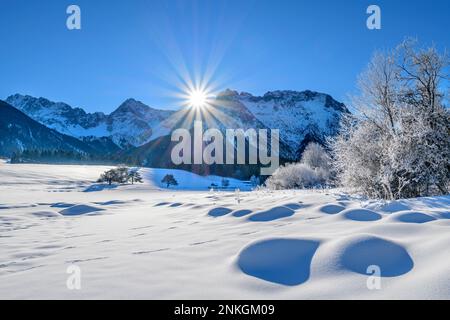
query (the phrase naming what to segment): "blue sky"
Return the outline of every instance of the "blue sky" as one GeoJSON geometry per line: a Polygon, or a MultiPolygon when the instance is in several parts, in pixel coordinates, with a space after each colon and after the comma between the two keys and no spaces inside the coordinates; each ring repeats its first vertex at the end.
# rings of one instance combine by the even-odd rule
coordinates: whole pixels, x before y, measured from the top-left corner
{"type": "Polygon", "coordinates": [[[151,106],[163,108],[176,108],[181,101],[175,96],[181,89],[180,80],[209,79],[215,90],[230,88],[259,95],[271,90],[312,90],[329,93],[337,99],[345,102],[347,94],[354,92],[357,75],[364,69],[374,50],[392,48],[408,36],[418,37],[421,42],[427,44],[434,42],[440,48],[450,48],[450,0],[391,0],[385,1],[345,0],[317,0],[313,1],[295,0],[145,0],[112,1],[100,0],[0,0],[0,71],[0,100],[15,92],[46,97],[52,100],[61,101],[93,111],[111,112],[127,98],[131,97],[141,100],[151,106]],[[371,4],[380,5],[382,12],[382,29],[374,31],[366,29],[366,8],[371,4]],[[66,27],[66,7],[75,3],[81,7],[82,30],[69,31],[66,27]]]}

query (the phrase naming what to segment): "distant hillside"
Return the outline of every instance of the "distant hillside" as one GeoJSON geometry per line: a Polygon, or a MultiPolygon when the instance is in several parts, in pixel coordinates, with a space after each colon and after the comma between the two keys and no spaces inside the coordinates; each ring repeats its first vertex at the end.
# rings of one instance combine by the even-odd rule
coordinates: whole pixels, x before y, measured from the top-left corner
{"type": "MultiPolygon", "coordinates": [[[[84,142],[70,136],[62,134],[41,124],[27,116],[27,115],[5,102],[0,100],[0,155],[5,156],[10,156],[15,152],[20,152],[26,150],[36,149],[43,150],[54,150],[69,151],[74,153],[91,154],[101,154],[105,151],[97,140],[84,142]]],[[[110,148],[109,144],[106,148],[110,148]]]]}

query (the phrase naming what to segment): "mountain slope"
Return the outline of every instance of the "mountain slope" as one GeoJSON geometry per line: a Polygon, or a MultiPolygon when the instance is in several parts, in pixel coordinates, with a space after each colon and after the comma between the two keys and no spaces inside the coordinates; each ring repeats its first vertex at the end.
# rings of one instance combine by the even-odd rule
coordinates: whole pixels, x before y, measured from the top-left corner
{"type": "Polygon", "coordinates": [[[262,96],[254,96],[248,93],[226,90],[211,101],[211,106],[201,112],[184,108],[177,111],[160,110],[152,108],[134,99],[128,99],[109,115],[97,112],[90,114],[78,108],[73,108],[63,103],[55,103],[43,98],[18,95],[10,96],[7,101],[37,121],[58,131],[84,140],[88,137],[95,138],[107,137],[123,149],[143,146],[143,149],[151,150],[144,145],[159,138],[170,136],[173,130],[180,128],[191,129],[195,120],[203,120],[205,128],[219,128],[223,133],[227,129],[278,129],[280,133],[280,154],[284,159],[292,161],[298,160],[308,142],[324,143],[327,137],[337,134],[342,115],[349,112],[345,106],[326,94],[309,91],[276,91],[268,92],[262,96]]]}
{"type": "Polygon", "coordinates": [[[58,102],[53,102],[44,98],[37,98],[26,95],[15,94],[7,98],[6,102],[23,112],[36,121],[41,123],[64,134],[75,136],[80,136],[80,132],[84,136],[107,136],[106,128],[99,128],[99,123],[106,121],[106,115],[100,112],[91,114],[86,112],[80,108],[73,108],[66,103],[58,102]]]}
{"type": "Polygon", "coordinates": [[[152,128],[156,126],[162,121],[168,118],[172,115],[173,111],[161,110],[155,109],[148,106],[139,101],[133,99],[129,99],[124,102],[113,112],[106,117],[106,129],[109,135],[115,143],[123,147],[138,146],[147,142],[152,138],[153,132],[152,128]]]}
{"type": "Polygon", "coordinates": [[[171,131],[180,128],[192,129],[193,119],[202,120],[207,128],[219,128],[223,133],[227,129],[235,129],[240,128],[246,130],[250,128],[259,129],[278,129],[280,133],[280,154],[284,159],[293,161],[299,159],[304,149],[309,142],[325,143],[327,137],[337,135],[339,128],[339,123],[342,115],[349,113],[345,105],[334,100],[330,95],[309,91],[298,92],[294,91],[280,91],[268,92],[263,97],[254,96],[248,93],[228,90],[221,93],[211,102],[211,106],[200,115],[192,116],[188,110],[181,110],[175,113],[169,118],[163,121],[153,129],[152,139],[170,135],[171,131]]]}
{"type": "Polygon", "coordinates": [[[151,108],[141,102],[132,99],[128,99],[117,108],[113,113],[106,115],[100,112],[92,113],[86,113],[82,108],[74,108],[65,103],[59,102],[53,102],[44,98],[37,98],[26,95],[15,94],[7,98],[6,102],[20,110],[33,119],[50,128],[57,130],[58,132],[79,138],[86,137],[110,137],[114,143],[123,148],[141,145],[149,141],[152,134],[152,127],[171,115],[172,111],[159,110],[151,108]]]}
{"type": "Polygon", "coordinates": [[[88,145],[71,136],[64,135],[54,130],[48,128],[32,119],[20,111],[0,100],[0,154],[4,156],[10,156],[13,152],[20,151],[27,149],[55,149],[78,152],[85,153],[94,153],[95,151],[88,145]]]}
{"type": "Polygon", "coordinates": [[[324,144],[326,137],[337,135],[339,127],[339,122],[343,114],[349,113],[345,105],[336,101],[330,96],[326,94],[309,91],[278,91],[268,92],[261,97],[254,96],[248,93],[239,93],[228,90],[218,98],[241,104],[247,108],[252,114],[268,128],[280,130],[280,138],[289,148],[286,157],[294,160],[300,156],[307,142],[313,141],[324,144]]]}

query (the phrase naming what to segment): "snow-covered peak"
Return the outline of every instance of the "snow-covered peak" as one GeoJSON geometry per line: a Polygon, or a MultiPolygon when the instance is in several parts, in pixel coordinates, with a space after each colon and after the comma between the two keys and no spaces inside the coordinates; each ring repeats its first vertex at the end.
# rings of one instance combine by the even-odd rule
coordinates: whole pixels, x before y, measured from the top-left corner
{"type": "Polygon", "coordinates": [[[242,105],[265,126],[270,129],[280,129],[280,139],[291,149],[285,155],[292,159],[297,158],[302,151],[306,142],[312,140],[320,143],[325,141],[326,137],[331,136],[336,134],[339,128],[339,122],[342,115],[349,112],[345,105],[333,99],[330,95],[307,90],[305,91],[280,90],[267,92],[262,96],[256,96],[246,93],[240,93],[230,94],[226,97],[232,97],[232,100],[242,105]]]}
{"type": "Polygon", "coordinates": [[[63,102],[54,102],[42,97],[38,98],[27,95],[16,94],[7,98],[6,102],[23,112],[35,120],[49,127],[66,134],[75,135],[70,130],[71,127],[78,126],[85,129],[89,129],[97,126],[99,122],[103,121],[106,117],[106,115],[100,112],[92,113],[87,113],[81,108],[74,108],[63,102]]]}
{"type": "Polygon", "coordinates": [[[348,112],[344,104],[336,101],[330,95],[323,93],[307,90],[303,91],[285,90],[268,91],[262,96],[254,96],[250,94],[243,92],[237,95],[238,99],[243,99],[254,102],[273,102],[285,105],[294,105],[301,102],[316,101],[322,101],[325,107],[335,109],[342,112],[348,112]]]}
{"type": "Polygon", "coordinates": [[[131,113],[140,116],[145,114],[149,112],[154,109],[151,108],[140,101],[138,101],[132,98],[129,98],[120,105],[111,115],[117,114],[120,113],[131,113]]]}
{"type": "Polygon", "coordinates": [[[240,94],[237,91],[229,89],[227,89],[223,91],[218,93],[217,96],[218,99],[223,98],[221,99],[227,98],[231,98],[236,97],[240,94]]]}
{"type": "Polygon", "coordinates": [[[133,146],[138,146],[147,142],[152,139],[152,128],[171,115],[173,111],[162,110],[154,109],[139,101],[130,98],[123,102],[115,111],[108,115],[100,112],[92,113],[86,113],[82,108],[74,108],[65,103],[59,102],[54,102],[44,98],[38,98],[26,95],[15,94],[7,98],[7,102],[23,112],[35,120],[53,129],[65,134],[80,138],[92,136],[99,137],[111,137],[114,142],[120,146],[124,147],[133,146]]]}
{"type": "Polygon", "coordinates": [[[235,90],[229,89],[227,89],[223,91],[218,93],[216,97],[216,99],[221,100],[233,100],[247,98],[251,98],[255,97],[251,94],[247,92],[239,92],[235,90]]]}
{"type": "Polygon", "coordinates": [[[332,108],[342,112],[348,112],[348,111],[344,104],[336,101],[330,95],[323,93],[308,90],[302,91],[284,90],[267,91],[263,96],[255,96],[247,92],[241,92],[227,88],[225,91],[218,93],[216,99],[219,100],[234,100],[254,102],[273,102],[285,105],[289,104],[293,105],[300,102],[315,101],[322,101],[323,105],[328,108],[332,108]]]}
{"type": "Polygon", "coordinates": [[[13,105],[24,112],[37,114],[37,113],[46,111],[47,110],[56,110],[61,113],[70,111],[73,108],[64,103],[56,102],[52,102],[45,98],[41,97],[37,98],[27,95],[14,94],[16,95],[9,96],[5,101],[13,105]]]}
{"type": "MultiPolygon", "coordinates": [[[[307,141],[324,142],[325,138],[338,132],[340,117],[348,111],[344,104],[336,101],[329,95],[308,90],[304,91],[281,90],[268,92],[261,96],[255,96],[250,93],[227,89],[216,96],[212,103],[213,107],[208,111],[215,116],[205,120],[207,126],[221,129],[254,128],[279,129],[281,141],[288,148],[283,153],[287,158],[295,160],[307,141]]],[[[82,108],[73,108],[67,104],[59,102],[53,102],[44,98],[38,98],[16,94],[8,98],[7,102],[19,109],[35,120],[57,131],[80,138],[89,136],[102,137],[109,137],[118,145],[125,148],[131,146],[140,146],[163,135],[169,135],[171,131],[181,127],[189,128],[194,124],[187,121],[190,110],[169,111],[152,108],[140,101],[130,98],[123,102],[115,111],[108,115],[101,113],[86,113],[82,108]]]]}

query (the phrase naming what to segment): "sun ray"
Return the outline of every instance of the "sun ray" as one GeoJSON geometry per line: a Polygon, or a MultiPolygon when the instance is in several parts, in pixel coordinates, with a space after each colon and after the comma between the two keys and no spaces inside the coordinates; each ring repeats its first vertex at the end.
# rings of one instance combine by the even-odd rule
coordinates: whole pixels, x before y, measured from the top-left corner
{"type": "Polygon", "coordinates": [[[201,109],[206,107],[208,103],[208,97],[207,93],[201,90],[193,90],[193,91],[189,93],[189,98],[188,102],[190,106],[197,109],[201,109]]]}

